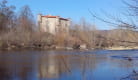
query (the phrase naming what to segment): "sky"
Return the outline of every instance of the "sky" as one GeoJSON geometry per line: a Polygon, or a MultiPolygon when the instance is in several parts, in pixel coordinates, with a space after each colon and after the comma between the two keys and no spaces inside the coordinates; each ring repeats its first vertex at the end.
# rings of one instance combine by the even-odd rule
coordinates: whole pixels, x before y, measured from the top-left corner
{"type": "Polygon", "coordinates": [[[105,14],[106,13],[113,15],[117,15],[123,12],[121,11],[124,11],[124,7],[122,1],[123,0],[8,0],[9,4],[11,5],[15,5],[16,7],[16,11],[18,11],[20,10],[22,6],[26,5],[30,5],[29,6],[31,9],[33,13],[35,18],[36,18],[37,14],[41,13],[41,14],[45,15],[49,14],[52,15],[56,15],[61,16],[65,18],[71,18],[72,22],[76,22],[76,23],[80,21],[81,18],[83,18],[87,21],[92,24],[95,24],[98,28],[99,29],[104,29],[102,30],[110,29],[114,28],[110,25],[107,25],[107,24],[95,19],[90,13],[89,10],[94,13],[98,16],[104,18],[106,17],[105,14]]]}

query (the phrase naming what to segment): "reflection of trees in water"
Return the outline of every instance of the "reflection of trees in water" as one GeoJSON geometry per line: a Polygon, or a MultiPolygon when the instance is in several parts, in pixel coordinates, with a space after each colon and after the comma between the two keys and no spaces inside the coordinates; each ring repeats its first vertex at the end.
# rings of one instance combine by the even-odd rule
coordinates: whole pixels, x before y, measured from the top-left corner
{"type": "MultiPolygon", "coordinates": [[[[32,68],[31,67],[23,66],[19,69],[19,70],[17,74],[19,75],[17,76],[21,79],[19,80],[29,80],[29,76],[30,78],[32,73],[32,68]]],[[[26,65],[25,63],[24,65],[26,65]]]]}
{"type": "MultiPolygon", "coordinates": [[[[34,59],[32,55],[26,56],[19,56],[21,57],[15,56],[17,57],[9,56],[10,57],[5,56],[4,58],[0,58],[0,80],[15,80],[15,76],[20,80],[32,80],[29,78],[36,76],[34,77],[38,77],[40,80],[42,79],[53,78],[57,78],[57,79],[64,75],[71,76],[72,78],[72,76],[76,78],[77,77],[74,73],[75,69],[77,71],[77,75],[79,75],[82,80],[93,80],[95,77],[95,71],[100,68],[105,69],[101,67],[103,66],[103,63],[107,63],[106,65],[110,67],[120,68],[125,69],[123,68],[128,68],[128,69],[133,67],[134,62],[133,61],[129,62],[127,60],[113,59],[107,56],[101,55],[102,56],[95,54],[80,54],[76,55],[66,54],[62,54],[51,53],[47,54],[44,54],[37,56],[39,59],[40,60],[34,59]],[[35,71],[37,72],[37,76],[33,74],[34,69],[39,71],[35,71]],[[34,65],[35,64],[37,65],[34,65]]],[[[136,79],[131,79],[134,80],[136,79]]]]}
{"type": "Polygon", "coordinates": [[[39,77],[42,78],[58,78],[60,75],[61,74],[64,72],[70,72],[70,68],[69,65],[67,57],[68,59],[68,57],[63,55],[49,54],[45,55],[44,55],[40,57],[40,61],[38,62],[40,62],[39,67],[39,77]]]}
{"type": "Polygon", "coordinates": [[[93,70],[97,67],[97,65],[98,61],[95,54],[91,55],[93,54],[89,55],[84,55],[80,56],[80,62],[81,60],[80,64],[81,62],[81,68],[80,66],[81,70],[81,74],[82,80],[90,80],[90,77],[92,79],[93,70]],[[90,74],[92,75],[89,75],[90,74]]]}
{"type": "Polygon", "coordinates": [[[46,55],[44,55],[40,57],[39,66],[38,64],[39,68],[39,77],[42,78],[48,78],[57,77],[59,72],[58,68],[59,66],[57,58],[56,60],[56,55],[48,54],[46,55]]]}
{"type": "Polygon", "coordinates": [[[0,80],[11,80],[12,75],[11,77],[11,75],[5,67],[0,67],[0,80]]]}
{"type": "Polygon", "coordinates": [[[40,59],[39,64],[40,62],[39,67],[39,78],[59,78],[61,74],[67,75],[69,74],[73,74],[74,71],[72,70],[76,69],[79,70],[79,74],[81,74],[80,77],[81,75],[83,80],[84,78],[88,76],[86,76],[87,72],[91,72],[89,71],[92,70],[96,68],[97,62],[96,55],[73,55],[57,54],[45,54],[41,56],[40,59]]]}
{"type": "Polygon", "coordinates": [[[25,57],[20,58],[19,56],[18,59],[16,55],[16,57],[14,56],[3,56],[3,58],[0,58],[0,80],[15,80],[15,78],[18,80],[31,80],[28,78],[32,76],[29,75],[32,75],[32,70],[33,72],[32,67],[33,65],[30,63],[33,61],[29,61],[33,58],[32,57],[24,58],[25,57]]]}
{"type": "Polygon", "coordinates": [[[9,63],[7,59],[8,58],[10,57],[5,58],[4,56],[2,57],[0,57],[0,80],[12,80],[13,76],[13,72],[12,69],[9,68],[12,67],[11,64],[12,63],[10,59],[9,63]]]}

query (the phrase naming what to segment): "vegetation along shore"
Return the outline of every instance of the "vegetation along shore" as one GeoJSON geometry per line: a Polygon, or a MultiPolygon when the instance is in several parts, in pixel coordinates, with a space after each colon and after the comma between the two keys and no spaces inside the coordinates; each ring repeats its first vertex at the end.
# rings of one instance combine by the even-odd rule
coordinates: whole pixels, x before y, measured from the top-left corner
{"type": "MultiPolygon", "coordinates": [[[[17,6],[11,5],[7,5],[8,1],[4,0],[2,0],[0,3],[0,49],[3,50],[9,50],[28,49],[41,49],[45,50],[54,49],[64,49],[69,50],[80,49],[84,50],[91,49],[109,49],[113,50],[132,49],[138,49],[138,34],[137,27],[133,28],[134,26],[124,23],[118,23],[118,25],[116,29],[108,30],[99,30],[96,25],[87,22],[83,17],[78,24],[70,20],[72,19],[67,19],[57,16],[53,16],[49,15],[45,16],[41,15],[41,18],[40,16],[38,21],[35,20],[30,8],[26,5],[21,8],[20,11],[15,11],[16,7],[17,6]],[[43,25],[42,20],[39,20],[42,18],[49,19],[57,19],[59,23],[60,21],[61,23],[64,21],[69,24],[65,24],[66,26],[61,25],[63,24],[57,24],[58,26],[58,30],[56,33],[52,34],[46,30],[44,31],[41,25],[43,25]],[[66,27],[66,33],[65,31],[64,27],[65,29],[66,27]]],[[[99,18],[95,16],[96,18],[101,19],[99,18]]],[[[45,25],[47,25],[46,23],[45,21],[45,25]]]]}

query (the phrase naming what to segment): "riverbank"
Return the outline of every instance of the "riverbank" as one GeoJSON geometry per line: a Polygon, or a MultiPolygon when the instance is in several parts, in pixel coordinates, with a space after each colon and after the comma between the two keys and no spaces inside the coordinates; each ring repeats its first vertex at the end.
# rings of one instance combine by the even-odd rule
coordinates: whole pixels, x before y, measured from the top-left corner
{"type": "Polygon", "coordinates": [[[71,46],[59,46],[55,44],[47,44],[42,42],[30,43],[26,44],[28,43],[24,44],[26,43],[13,43],[9,42],[11,43],[4,43],[0,44],[0,50],[8,50],[9,51],[14,50],[12,51],[17,50],[98,50],[96,49],[100,50],[98,49],[102,50],[100,49],[111,50],[129,50],[138,49],[138,46],[129,46],[127,47],[123,46],[109,47],[105,47],[107,48],[102,47],[96,48],[97,47],[93,48],[86,46],[88,45],[82,44],[75,44],[71,46]]]}
{"type": "Polygon", "coordinates": [[[21,50],[88,50],[88,48],[87,47],[83,45],[82,47],[82,45],[78,45],[66,46],[59,46],[54,44],[50,44],[42,43],[38,42],[40,43],[27,43],[29,44],[22,43],[18,44],[20,43],[4,43],[0,44],[0,50],[8,51],[21,50]]]}
{"type": "Polygon", "coordinates": [[[131,47],[133,46],[127,47],[119,46],[121,47],[109,47],[104,49],[109,50],[129,50],[138,49],[138,46],[135,46],[131,47]]]}

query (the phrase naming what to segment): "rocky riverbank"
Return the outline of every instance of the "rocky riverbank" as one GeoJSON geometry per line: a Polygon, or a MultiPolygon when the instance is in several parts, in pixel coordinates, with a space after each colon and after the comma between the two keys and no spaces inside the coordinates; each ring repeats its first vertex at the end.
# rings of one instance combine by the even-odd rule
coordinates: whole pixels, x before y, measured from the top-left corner
{"type": "Polygon", "coordinates": [[[9,42],[11,43],[1,43],[0,46],[0,50],[31,50],[29,49],[34,50],[88,50],[86,45],[82,44],[82,45],[79,44],[75,45],[77,44],[70,46],[60,46],[53,44],[48,44],[40,42],[36,43],[27,43],[29,44],[21,43],[13,43],[9,42]]]}
{"type": "Polygon", "coordinates": [[[31,50],[29,49],[34,50],[92,50],[99,49],[114,50],[127,50],[138,49],[138,46],[127,46],[129,47],[122,46],[110,47],[102,48],[103,47],[99,48],[94,47],[96,48],[91,48],[89,47],[85,44],[75,44],[71,46],[61,46],[54,44],[48,44],[43,42],[39,42],[27,43],[20,43],[10,42],[6,42],[4,43],[0,43],[0,50],[31,50]]]}

